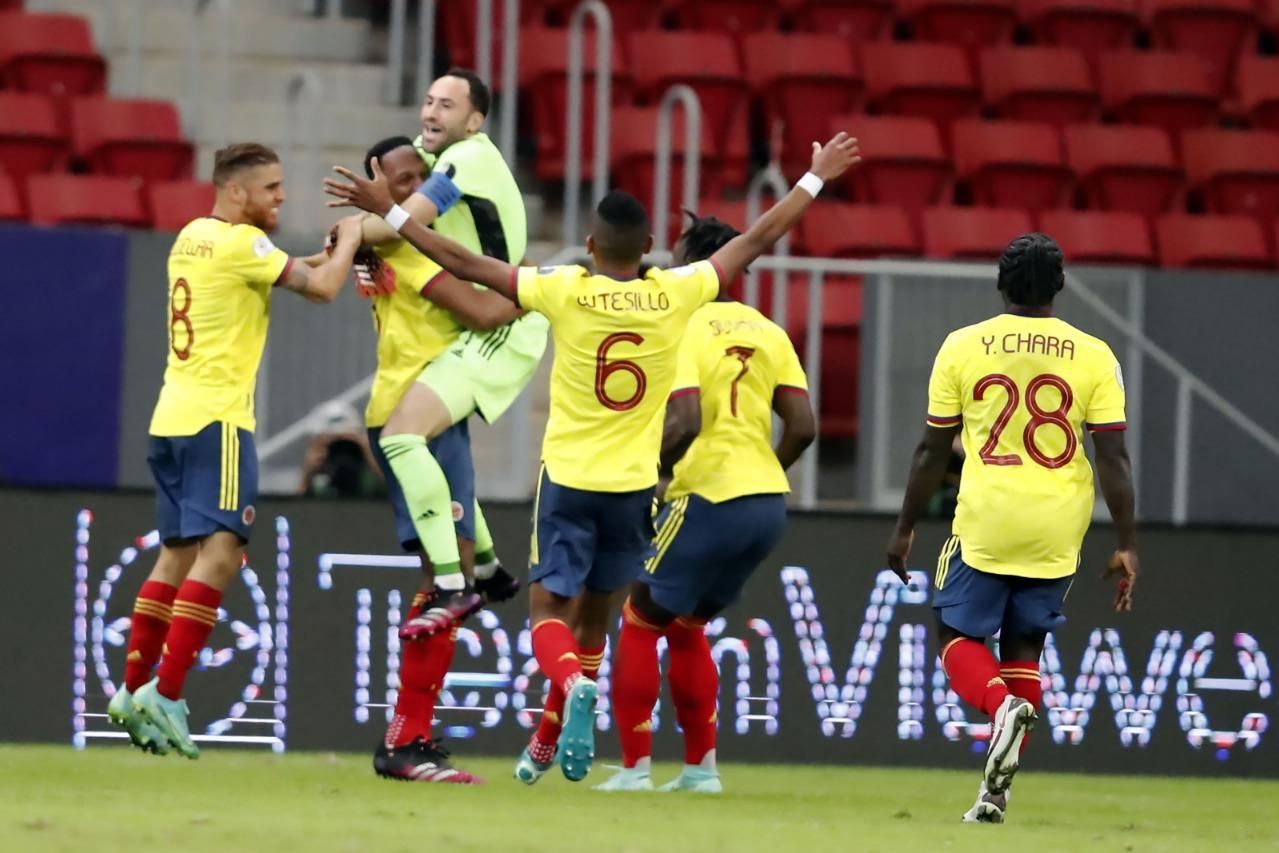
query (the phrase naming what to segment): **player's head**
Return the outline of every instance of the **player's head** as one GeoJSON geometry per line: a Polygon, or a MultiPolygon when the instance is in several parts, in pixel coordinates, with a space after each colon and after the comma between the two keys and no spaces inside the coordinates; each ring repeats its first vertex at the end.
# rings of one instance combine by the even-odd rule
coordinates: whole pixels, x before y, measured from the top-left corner
{"type": "Polygon", "coordinates": [[[653,241],[649,217],[643,206],[636,198],[625,192],[613,190],[600,201],[594,213],[591,233],[587,238],[586,245],[589,253],[601,263],[612,266],[623,267],[637,266],[643,255],[651,249],[653,241]]]}
{"type": "Polygon", "coordinates": [[[1008,304],[1029,307],[1044,307],[1051,306],[1055,297],[1064,287],[1064,274],[1063,255],[1059,247],[1053,239],[1042,233],[1034,232],[1017,237],[1006,248],[999,261],[998,287],[1008,304]]]}
{"type": "Polygon", "coordinates": [[[256,143],[236,143],[219,150],[214,155],[213,181],[217,192],[217,206],[236,224],[251,224],[265,231],[273,231],[278,223],[278,210],[285,200],[282,171],[278,155],[272,148],[256,143]]]}
{"type": "Polygon", "coordinates": [[[467,69],[453,68],[432,83],[424,100],[420,115],[423,147],[429,153],[438,154],[451,145],[479,132],[489,111],[491,100],[489,89],[477,74],[467,69]]]}
{"type": "Polygon", "coordinates": [[[377,158],[388,183],[391,196],[396,203],[401,204],[410,197],[425,178],[428,171],[425,164],[414,149],[412,140],[404,136],[396,136],[382,140],[370,148],[364,159],[364,171],[369,178],[373,178],[371,160],[377,158]]]}
{"type": "Polygon", "coordinates": [[[683,265],[708,259],[717,251],[741,233],[736,229],[713,216],[699,217],[691,211],[684,210],[684,214],[688,217],[689,223],[679,238],[673,253],[673,260],[676,265],[683,265]]]}

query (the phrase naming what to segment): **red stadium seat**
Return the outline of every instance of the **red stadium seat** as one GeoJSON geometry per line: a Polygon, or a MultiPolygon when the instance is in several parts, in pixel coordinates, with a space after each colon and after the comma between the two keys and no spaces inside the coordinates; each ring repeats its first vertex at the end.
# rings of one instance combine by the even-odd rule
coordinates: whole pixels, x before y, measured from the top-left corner
{"type": "Polygon", "coordinates": [[[1087,264],[1155,265],[1156,260],[1148,224],[1145,218],[1135,213],[1055,210],[1043,212],[1039,221],[1040,230],[1057,240],[1068,261],[1087,264]]]}
{"type": "Polygon", "coordinates": [[[74,153],[94,171],[109,174],[138,176],[148,180],[167,180],[187,178],[191,173],[194,151],[192,144],[183,138],[177,111],[168,101],[144,100],[117,100],[102,98],[78,98],[72,104],[72,133],[74,153]]]}
{"type": "Polygon", "coordinates": [[[208,182],[188,181],[155,182],[147,188],[147,197],[154,229],[162,231],[179,231],[192,220],[209,214],[214,205],[216,192],[214,185],[208,182]]]}
{"type": "Polygon", "coordinates": [[[926,210],[923,218],[925,250],[929,258],[964,259],[991,261],[996,260],[1014,238],[1033,230],[1029,213],[1017,209],[940,207],[926,210]]]}
{"type": "MultiPolygon", "coordinates": [[[[823,438],[852,438],[858,432],[860,336],[863,313],[863,285],[860,277],[826,276],[822,283],[822,307],[821,338],[822,361],[820,370],[822,394],[818,416],[819,429],[823,438]]],[[[787,307],[786,328],[801,358],[805,358],[811,326],[808,313],[809,281],[804,277],[792,277],[787,293],[787,307]]]]}
{"type": "Polygon", "coordinates": [[[106,66],[104,59],[95,51],[88,22],[77,15],[5,13],[0,15],[0,82],[9,87],[58,95],[94,94],[105,90],[106,66]]]}
{"type": "Polygon", "coordinates": [[[900,0],[897,7],[903,18],[911,23],[916,37],[926,41],[954,43],[967,48],[978,48],[1011,41],[1017,21],[1015,0],[900,0]]]}
{"type": "Polygon", "coordinates": [[[1205,128],[1185,132],[1182,138],[1183,160],[1191,188],[1202,193],[1209,212],[1220,214],[1238,214],[1270,219],[1279,218],[1279,132],[1226,130],[1205,128]]]}
{"type": "Polygon", "coordinates": [[[1230,79],[1237,59],[1254,46],[1258,25],[1258,10],[1255,0],[1145,0],[1155,47],[1196,54],[1210,64],[1215,90],[1222,93],[1230,79]]]}
{"type": "Polygon", "coordinates": [[[701,103],[703,123],[709,126],[716,144],[722,145],[738,117],[746,113],[748,93],[732,38],[723,33],[693,33],[650,30],[630,34],[625,41],[640,96],[655,105],[672,85],[687,84],[695,90],[701,103]]]}
{"type": "Polygon", "coordinates": [[[919,241],[906,210],[896,206],[858,205],[835,202],[820,202],[800,223],[804,244],[809,254],[820,257],[848,258],[913,257],[922,254],[919,241]]]}
{"type": "Polygon", "coordinates": [[[107,225],[113,224],[141,228],[148,227],[149,223],[140,193],[141,182],[136,178],[58,174],[54,175],[33,175],[27,179],[28,202],[31,222],[38,224],[53,225],[78,224],[107,225]]]}
{"type": "Polygon", "coordinates": [[[1128,127],[1093,125],[1078,125],[1065,128],[1064,135],[1068,162],[1075,172],[1086,192],[1089,206],[1105,210],[1133,212],[1151,216],[1169,209],[1179,194],[1183,180],[1168,134],[1159,128],[1128,127]]]}
{"type": "Polygon", "coordinates": [[[1042,121],[1060,124],[1095,120],[1100,110],[1100,99],[1092,80],[1092,75],[1084,55],[1070,48],[1036,47],[1015,48],[1003,47],[982,51],[980,60],[985,101],[1004,117],[1032,121],[1042,121]]]}
{"type": "Polygon", "coordinates": [[[1259,221],[1243,216],[1197,216],[1182,214],[1171,214],[1158,219],[1156,226],[1161,262],[1166,267],[1181,267],[1259,270],[1272,268],[1272,259],[1265,235],[1259,221]]]}
{"type": "Polygon", "coordinates": [[[13,221],[26,220],[26,213],[15,180],[8,175],[0,173],[0,220],[13,221]]]}
{"type": "Polygon", "coordinates": [[[22,179],[29,174],[51,170],[60,164],[69,149],[68,140],[60,130],[57,113],[53,102],[47,95],[7,92],[0,92],[0,170],[22,179]]]}
{"type": "Polygon", "coordinates": [[[773,152],[774,156],[781,155],[787,171],[804,171],[810,162],[810,142],[828,139],[829,114],[857,111],[863,94],[863,87],[852,55],[843,39],[836,36],[803,34],[783,35],[770,33],[748,35],[743,43],[747,78],[765,105],[767,123],[780,120],[784,126],[783,152],[773,152]]]}
{"type": "MultiPolygon", "coordinates": [[[[459,3],[437,4],[437,44],[446,47],[449,65],[470,68],[475,68],[478,18],[476,1],[459,3]]],[[[493,77],[490,84],[495,90],[500,82],[502,68],[501,49],[501,39],[503,31],[505,3],[501,0],[494,0],[492,7],[492,43],[493,77]]],[[[552,0],[522,0],[520,11],[520,25],[536,25],[541,23],[550,9],[558,5],[552,0]]],[[[419,101],[426,93],[415,93],[419,101]]]]}
{"type": "Polygon", "coordinates": [[[1039,43],[1074,48],[1089,54],[1131,47],[1139,27],[1139,18],[1135,0],[1024,0],[1021,4],[1021,18],[1030,28],[1039,43]]]}
{"type": "Polygon", "coordinates": [[[673,5],[681,29],[725,32],[736,35],[773,30],[778,26],[779,11],[776,0],[684,0],[673,5]]]}
{"type": "MultiPolygon", "coordinates": [[[[536,174],[540,181],[560,181],[564,174],[567,126],[568,52],[568,30],[542,27],[526,27],[521,34],[520,67],[520,87],[526,94],[530,120],[536,140],[536,174]]],[[[592,179],[595,123],[595,32],[588,30],[583,41],[585,47],[583,91],[583,108],[581,173],[584,179],[592,179]]],[[[612,56],[611,100],[614,105],[629,103],[633,95],[634,83],[627,70],[619,40],[615,40],[612,56]]]]}
{"type": "Polygon", "coordinates": [[[857,42],[877,40],[887,34],[893,19],[893,9],[891,0],[794,0],[792,17],[799,29],[810,32],[832,34],[857,42]]]}
{"type": "Polygon", "coordinates": [[[1252,127],[1279,130],[1279,59],[1244,56],[1240,60],[1237,72],[1237,86],[1243,108],[1252,127]]]}
{"type": "Polygon", "coordinates": [[[921,116],[944,122],[975,114],[980,106],[980,99],[970,66],[962,50],[952,45],[877,43],[863,47],[861,66],[865,74],[870,103],[884,113],[921,116]]]}
{"type": "Polygon", "coordinates": [[[1067,202],[1074,176],[1063,158],[1061,140],[1056,129],[1051,124],[1013,121],[989,122],[978,120],[960,120],[953,127],[956,171],[958,178],[971,186],[976,204],[991,207],[1020,207],[1035,211],[1059,206],[1067,202]]]}
{"type": "Polygon", "coordinates": [[[1218,94],[1209,64],[1194,54],[1125,52],[1104,54],[1101,58],[1100,73],[1103,103],[1123,121],[1160,126],[1174,132],[1213,123],[1218,113],[1218,94]]]}
{"type": "Polygon", "coordinates": [[[855,200],[880,204],[898,204],[913,210],[940,203],[945,200],[952,183],[952,164],[944,150],[941,137],[934,122],[924,118],[902,117],[873,117],[856,115],[831,118],[830,130],[848,130],[858,138],[863,159],[861,164],[847,173],[846,179],[855,200]]]}
{"type": "MultiPolygon", "coordinates": [[[[612,113],[610,170],[614,185],[639,199],[649,211],[653,211],[656,152],[657,109],[649,107],[618,107],[612,113]]],[[[717,193],[721,181],[722,159],[711,135],[710,128],[703,122],[701,133],[700,191],[703,196],[717,193]]],[[[682,110],[676,110],[673,120],[671,175],[669,198],[672,208],[677,209],[682,202],[684,115],[682,110]]]]}

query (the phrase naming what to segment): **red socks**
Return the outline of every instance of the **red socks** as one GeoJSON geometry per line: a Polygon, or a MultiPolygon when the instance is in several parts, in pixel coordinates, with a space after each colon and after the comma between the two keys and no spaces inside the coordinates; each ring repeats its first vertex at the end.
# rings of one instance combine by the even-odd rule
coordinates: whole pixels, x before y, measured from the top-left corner
{"type": "Polygon", "coordinates": [[[651,715],[660,693],[660,677],[657,648],[657,643],[662,634],[662,629],[648,623],[636,612],[629,598],[623,607],[622,626],[615,659],[615,667],[612,682],[612,701],[622,748],[624,767],[633,768],[638,760],[652,755],[652,734],[651,715]]]}
{"type": "Polygon", "coordinates": [[[179,699],[189,669],[193,666],[216,622],[222,592],[198,581],[186,579],[177,591],[172,610],[172,621],[164,642],[163,655],[158,672],[158,690],[164,697],[174,700],[179,699]]]}
{"type": "Polygon", "coordinates": [[[694,620],[680,619],[668,626],[665,635],[669,643],[670,659],[668,678],[678,721],[684,733],[685,747],[685,765],[700,765],[708,753],[716,748],[717,704],[719,689],[719,675],[713,660],[703,624],[694,620]]]}
{"type": "MultiPolygon", "coordinates": [[[[1009,692],[1013,695],[1025,699],[1038,709],[1042,699],[1042,684],[1038,661],[1007,661],[1000,664],[1000,675],[1007,683],[1009,692]]],[[[1021,750],[1024,751],[1029,741],[1028,733],[1021,743],[1021,750]]]]}
{"type": "Polygon", "coordinates": [[[126,661],[124,687],[134,693],[150,679],[156,663],[160,658],[163,645],[170,626],[174,599],[178,591],[176,587],[159,581],[148,580],[143,585],[137,597],[131,623],[130,636],[126,661]]]}
{"type": "Polygon", "coordinates": [[[400,685],[394,715],[385,735],[385,746],[390,747],[404,746],[417,738],[429,738],[437,699],[455,652],[457,628],[449,632],[435,634],[425,638],[404,643],[400,671],[400,685]]]}
{"type": "Polygon", "coordinates": [[[566,692],[583,673],[577,644],[571,630],[563,621],[556,619],[547,619],[534,625],[531,632],[533,652],[541,669],[551,681],[553,687],[557,687],[566,692]]]}
{"type": "MultiPolygon", "coordinates": [[[[532,756],[540,763],[548,763],[549,757],[544,759],[538,756],[547,754],[548,746],[552,757],[562,728],[562,717],[566,695],[563,689],[553,684],[547,696],[538,727],[534,734],[531,749],[539,749],[539,755],[532,756]]],[[[579,657],[583,675],[596,680],[604,658],[604,646],[581,649],[579,657]]]]}
{"type": "Polygon", "coordinates": [[[940,656],[945,671],[955,692],[967,703],[992,717],[1010,691],[1000,673],[1000,665],[989,650],[983,643],[967,638],[957,638],[946,645],[940,656]]]}

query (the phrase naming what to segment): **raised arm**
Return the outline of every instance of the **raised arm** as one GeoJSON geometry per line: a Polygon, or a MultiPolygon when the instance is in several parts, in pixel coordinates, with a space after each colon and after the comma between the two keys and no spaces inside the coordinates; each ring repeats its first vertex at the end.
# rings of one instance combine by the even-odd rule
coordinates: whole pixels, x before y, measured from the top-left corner
{"type": "Polygon", "coordinates": [[[796,224],[817,195],[824,183],[839,177],[861,159],[857,140],[841,131],[824,146],[813,143],[812,165],[809,171],[783,199],[765,213],[744,233],[735,238],[714,253],[711,259],[721,271],[724,285],[740,276],[751,262],[765,253],[796,224]]]}
{"type": "MultiPolygon", "coordinates": [[[[400,238],[399,233],[381,218],[377,216],[364,217],[362,224],[362,243],[366,245],[376,245],[393,241],[400,238]]],[[[438,209],[432,201],[416,191],[401,205],[414,221],[421,225],[429,227],[438,216],[438,209]]]]}
{"type": "Polygon", "coordinates": [[[775,452],[779,462],[784,470],[789,469],[812,443],[816,436],[816,425],[810,399],[807,394],[798,389],[780,387],[774,391],[773,408],[782,421],[783,431],[775,452]]]}
{"type": "Polygon", "coordinates": [[[901,509],[887,551],[887,564],[905,584],[909,582],[907,563],[917,521],[923,516],[930,500],[942,483],[946,472],[954,438],[962,426],[956,425],[943,427],[927,426],[923,437],[914,454],[901,509]]]}
{"type": "Polygon", "coordinates": [[[1117,536],[1117,547],[1105,571],[1104,576],[1119,575],[1119,583],[1114,605],[1117,612],[1130,611],[1132,607],[1132,595],[1140,569],[1136,538],[1135,513],[1135,497],[1130,462],[1122,430],[1091,432],[1095,450],[1097,475],[1102,493],[1110,512],[1117,536]]]}
{"type": "Polygon", "coordinates": [[[423,290],[423,296],[449,312],[467,329],[481,332],[493,330],[509,323],[524,313],[509,300],[492,291],[481,290],[444,272],[423,290]]]}
{"type": "Polygon", "coordinates": [[[313,303],[330,303],[337,297],[345,283],[351,268],[352,261],[360,240],[360,216],[351,216],[339,221],[337,229],[337,241],[331,255],[321,260],[319,255],[304,259],[299,263],[292,264],[279,285],[284,288],[300,295],[313,303]]]}

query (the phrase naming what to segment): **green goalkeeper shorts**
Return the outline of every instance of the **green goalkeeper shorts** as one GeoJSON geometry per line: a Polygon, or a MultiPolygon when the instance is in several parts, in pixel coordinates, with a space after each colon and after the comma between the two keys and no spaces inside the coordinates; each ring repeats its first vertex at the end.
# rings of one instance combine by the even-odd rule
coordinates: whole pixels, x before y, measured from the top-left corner
{"type": "Polygon", "coordinates": [[[435,392],[445,404],[455,424],[477,412],[487,423],[494,423],[512,404],[534,375],[546,349],[549,323],[541,314],[530,312],[509,324],[489,332],[465,332],[455,345],[437,357],[422,371],[417,380],[435,392]]]}

